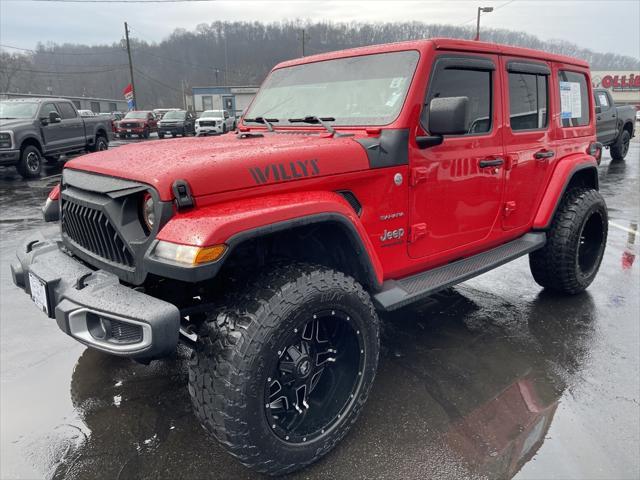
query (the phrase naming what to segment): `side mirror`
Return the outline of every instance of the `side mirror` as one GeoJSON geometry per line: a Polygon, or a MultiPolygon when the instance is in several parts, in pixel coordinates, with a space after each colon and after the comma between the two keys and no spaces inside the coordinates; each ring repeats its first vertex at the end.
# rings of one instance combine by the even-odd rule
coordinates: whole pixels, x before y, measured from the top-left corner
{"type": "Polygon", "coordinates": [[[429,104],[428,113],[428,129],[431,135],[427,136],[420,136],[416,137],[416,143],[419,148],[423,149],[441,144],[443,141],[443,135],[451,135],[467,133],[466,121],[467,119],[468,97],[446,97],[442,98],[433,98],[429,104]]]}
{"type": "Polygon", "coordinates": [[[59,123],[61,122],[61,118],[59,114],[56,112],[49,112],[48,121],[48,123],[52,124],[55,123],[59,123]]]}
{"type": "Polygon", "coordinates": [[[467,133],[467,123],[468,97],[445,97],[441,98],[433,98],[429,104],[428,130],[433,135],[450,135],[463,134],[467,133]]]}
{"type": "Polygon", "coordinates": [[[595,106],[595,112],[596,114],[600,114],[602,110],[601,106],[595,106]]]}

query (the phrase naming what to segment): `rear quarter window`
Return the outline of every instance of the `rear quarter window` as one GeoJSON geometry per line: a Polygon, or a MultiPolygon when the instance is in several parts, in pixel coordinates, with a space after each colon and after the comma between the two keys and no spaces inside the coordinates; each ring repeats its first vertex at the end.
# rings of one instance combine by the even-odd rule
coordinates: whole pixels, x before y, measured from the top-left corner
{"type": "Polygon", "coordinates": [[[562,127],[575,127],[588,125],[590,121],[590,113],[587,82],[585,74],[570,71],[560,70],[558,76],[561,112],[562,127]]]}

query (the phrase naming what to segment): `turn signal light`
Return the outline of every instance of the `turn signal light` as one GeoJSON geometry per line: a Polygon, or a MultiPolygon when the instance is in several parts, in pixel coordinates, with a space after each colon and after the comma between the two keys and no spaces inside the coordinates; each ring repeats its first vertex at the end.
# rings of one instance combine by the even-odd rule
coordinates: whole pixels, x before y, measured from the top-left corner
{"type": "Polygon", "coordinates": [[[153,251],[152,255],[156,258],[186,265],[193,266],[199,265],[216,261],[222,257],[226,250],[226,245],[222,244],[204,247],[185,245],[164,241],[158,241],[153,251]]]}
{"type": "Polygon", "coordinates": [[[602,151],[603,147],[601,143],[599,142],[592,142],[589,146],[587,150],[587,153],[595,158],[597,162],[600,162],[602,155],[602,151]]]}

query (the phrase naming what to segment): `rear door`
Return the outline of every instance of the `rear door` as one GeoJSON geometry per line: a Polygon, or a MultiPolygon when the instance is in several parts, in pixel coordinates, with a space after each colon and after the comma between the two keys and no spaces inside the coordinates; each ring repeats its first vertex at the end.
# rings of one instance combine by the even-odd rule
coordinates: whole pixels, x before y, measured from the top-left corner
{"type": "Polygon", "coordinates": [[[86,145],[84,122],[72,104],[68,102],[58,102],[57,107],[60,112],[61,118],[62,120],[59,126],[61,141],[60,145],[62,149],[67,149],[80,148],[86,145]]]}
{"type": "Polygon", "coordinates": [[[617,135],[617,114],[615,105],[614,105],[608,92],[600,90],[596,90],[594,93],[595,97],[596,113],[596,121],[597,141],[607,144],[615,139],[617,135]]]}
{"type": "Polygon", "coordinates": [[[501,62],[501,69],[505,86],[504,114],[505,122],[504,136],[506,169],[505,197],[502,214],[502,228],[508,230],[525,226],[531,221],[546,184],[546,178],[556,154],[552,146],[550,123],[549,91],[551,67],[549,63],[504,56],[501,62]]]}
{"type": "Polygon", "coordinates": [[[503,186],[503,166],[501,78],[497,71],[499,56],[490,54],[465,55],[454,53],[444,53],[434,60],[422,117],[422,126],[428,133],[428,107],[432,98],[468,97],[468,104],[466,133],[461,135],[445,135],[442,144],[424,149],[411,150],[411,225],[409,255],[414,258],[437,255],[472,246],[482,242],[491,232],[496,222],[500,209],[503,186]]]}

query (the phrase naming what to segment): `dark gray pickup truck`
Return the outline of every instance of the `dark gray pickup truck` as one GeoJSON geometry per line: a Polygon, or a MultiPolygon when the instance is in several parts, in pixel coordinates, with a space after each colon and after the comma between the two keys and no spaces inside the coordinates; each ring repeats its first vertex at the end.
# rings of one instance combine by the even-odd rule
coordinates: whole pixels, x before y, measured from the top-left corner
{"type": "Polygon", "coordinates": [[[616,106],[613,101],[611,94],[605,89],[594,89],[596,117],[596,126],[597,140],[604,146],[609,148],[611,156],[613,160],[623,160],[629,149],[630,140],[634,135],[636,109],[632,106],[616,106]]]}
{"type": "Polygon", "coordinates": [[[18,172],[25,178],[32,178],[40,175],[44,159],[50,161],[57,161],[60,155],[79,152],[104,150],[108,148],[111,129],[110,118],[99,117],[81,117],[72,102],[66,99],[44,98],[26,98],[0,101],[0,166],[15,165],[18,172]]]}

